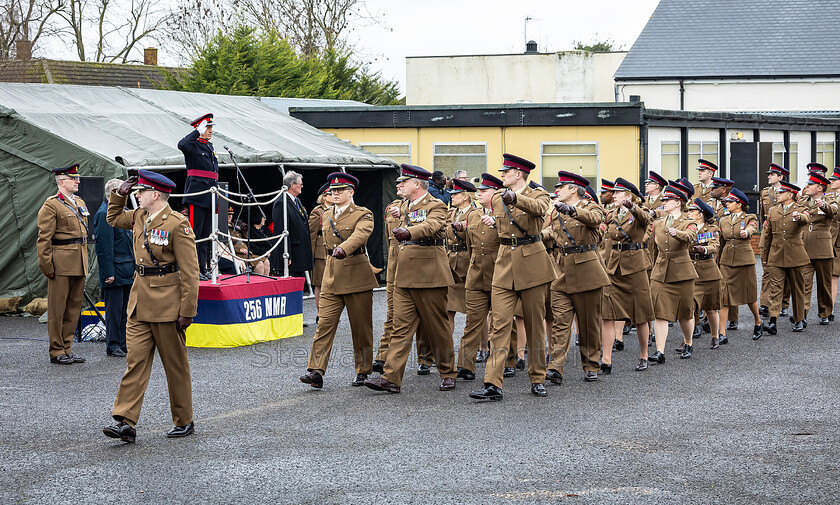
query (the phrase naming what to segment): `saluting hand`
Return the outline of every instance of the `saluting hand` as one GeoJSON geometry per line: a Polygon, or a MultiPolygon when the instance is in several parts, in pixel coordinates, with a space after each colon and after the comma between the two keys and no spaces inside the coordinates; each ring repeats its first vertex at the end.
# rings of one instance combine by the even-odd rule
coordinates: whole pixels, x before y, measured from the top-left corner
{"type": "Polygon", "coordinates": [[[187,317],[179,316],[176,323],[178,332],[183,332],[192,324],[193,318],[187,317]]]}
{"type": "Polygon", "coordinates": [[[668,229],[668,233],[673,237],[675,237],[677,233],[677,229],[672,227],[668,229]]]}
{"type": "Polygon", "coordinates": [[[337,259],[343,259],[347,256],[345,251],[340,247],[337,247],[333,249],[332,256],[333,257],[337,259]]]}
{"type": "Polygon", "coordinates": [[[485,215],[481,216],[482,223],[489,227],[494,227],[495,225],[495,218],[491,216],[488,215],[485,215]]]}
{"type": "Polygon", "coordinates": [[[406,228],[400,227],[392,230],[394,237],[399,241],[405,241],[410,239],[410,232],[406,228]]]}
{"type": "Polygon", "coordinates": [[[464,229],[464,224],[461,222],[453,222],[451,225],[453,230],[456,232],[462,232],[464,229]]]}
{"type": "Polygon", "coordinates": [[[507,205],[511,205],[515,204],[516,200],[516,193],[509,189],[505,189],[501,196],[502,201],[507,205]]]}
{"type": "Polygon", "coordinates": [[[126,196],[131,193],[131,188],[136,185],[139,180],[138,176],[131,176],[124,182],[120,186],[117,190],[117,193],[122,196],[126,196]]]}

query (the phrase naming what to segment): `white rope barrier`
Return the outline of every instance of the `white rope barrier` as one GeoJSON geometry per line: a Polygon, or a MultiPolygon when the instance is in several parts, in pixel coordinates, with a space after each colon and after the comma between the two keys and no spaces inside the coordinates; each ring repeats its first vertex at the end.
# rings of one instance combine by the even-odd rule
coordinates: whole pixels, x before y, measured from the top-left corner
{"type": "MultiPolygon", "coordinates": [[[[287,238],[289,232],[285,231],[276,237],[272,237],[268,239],[251,239],[252,242],[259,241],[275,240],[277,241],[270,249],[260,256],[247,258],[240,257],[233,252],[229,253],[233,257],[242,261],[251,262],[256,262],[268,257],[281,243],[281,242],[287,238]]],[[[215,239],[220,244],[225,244],[216,237],[221,236],[231,238],[231,236],[218,231],[209,237],[210,238],[215,239]]]]}

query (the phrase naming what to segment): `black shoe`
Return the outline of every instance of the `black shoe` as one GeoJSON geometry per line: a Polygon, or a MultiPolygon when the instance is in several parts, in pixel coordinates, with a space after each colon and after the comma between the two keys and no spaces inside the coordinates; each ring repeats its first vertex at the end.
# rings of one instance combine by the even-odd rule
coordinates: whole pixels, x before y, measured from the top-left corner
{"type": "Polygon", "coordinates": [[[74,363],[73,359],[66,354],[62,354],[54,357],[51,357],[50,360],[51,363],[66,365],[70,365],[74,363]]]}
{"type": "Polygon", "coordinates": [[[360,374],[357,374],[354,380],[352,381],[351,386],[355,387],[359,387],[364,385],[364,381],[368,379],[368,376],[365,374],[358,373],[360,374]]]}
{"type": "Polygon", "coordinates": [[[543,397],[547,396],[547,391],[544,385],[540,383],[533,383],[531,386],[531,393],[536,396],[543,397]]]}
{"type": "Polygon", "coordinates": [[[194,421],[185,426],[176,426],[167,433],[167,438],[178,438],[185,437],[194,433],[194,421]]]}
{"type": "Polygon", "coordinates": [[[756,325],[755,324],[752,338],[753,340],[757,340],[761,338],[763,334],[762,331],[762,325],[756,325]]]}
{"type": "Polygon", "coordinates": [[[647,370],[648,367],[648,363],[646,359],[640,358],[639,362],[635,368],[635,371],[642,371],[647,370]]]}
{"type": "Polygon", "coordinates": [[[526,366],[526,363],[524,359],[520,358],[519,358],[516,363],[515,368],[519,370],[524,370],[526,366]]]}
{"type": "Polygon", "coordinates": [[[829,321],[833,322],[834,320],[834,315],[833,313],[828,316],[829,321]]]}
{"type": "Polygon", "coordinates": [[[776,323],[771,323],[763,324],[763,331],[765,331],[769,334],[772,335],[776,335],[777,333],[777,328],[776,323]]]}
{"type": "Polygon", "coordinates": [[[822,325],[829,325],[830,323],[829,318],[827,317],[823,317],[819,318],[819,324],[822,325]]]}
{"type": "Polygon", "coordinates": [[[475,399],[480,400],[501,401],[503,398],[502,390],[494,385],[485,382],[483,389],[477,391],[473,391],[469,393],[469,397],[475,399]]]}
{"type": "Polygon", "coordinates": [[[417,371],[417,375],[422,376],[429,375],[431,371],[429,366],[424,364],[420,364],[422,365],[419,365],[417,371]]]}
{"type": "Polygon", "coordinates": [[[658,351],[657,350],[654,354],[648,357],[648,361],[650,362],[654,362],[659,364],[663,364],[665,361],[665,356],[662,352],[658,351]]]}
{"type": "Polygon", "coordinates": [[[611,374],[612,366],[611,364],[601,363],[600,365],[601,373],[606,374],[604,375],[609,375],[611,374]]]}
{"type": "Polygon", "coordinates": [[[702,332],[702,326],[700,325],[695,325],[694,329],[692,334],[693,338],[698,338],[701,336],[702,332]]]}
{"type": "Polygon", "coordinates": [[[759,315],[763,317],[769,317],[769,308],[765,306],[760,306],[759,311],[759,315]]]}
{"type": "Polygon", "coordinates": [[[720,345],[720,341],[719,337],[712,337],[710,345],[710,349],[718,349],[720,345]]]}
{"type": "Polygon", "coordinates": [[[630,327],[629,325],[626,325],[623,327],[622,334],[624,337],[630,333],[630,327]]]}
{"type": "Polygon", "coordinates": [[[681,344],[681,345],[674,349],[674,351],[678,353],[682,353],[683,352],[685,347],[685,343],[681,344]]]}
{"type": "Polygon", "coordinates": [[[788,309],[786,308],[782,308],[780,312],[780,317],[784,317],[789,315],[788,309]]]}
{"type": "Polygon", "coordinates": [[[684,345],[684,348],[680,356],[680,359],[686,359],[691,358],[692,354],[693,346],[691,345],[684,345]]]}
{"type": "Polygon", "coordinates": [[[802,332],[805,328],[805,327],[802,321],[801,321],[794,323],[794,325],[792,331],[795,332],[802,332]]]}
{"type": "Polygon", "coordinates": [[[489,357],[489,350],[479,350],[477,354],[476,361],[476,363],[485,363],[489,357]]]}
{"type": "Polygon", "coordinates": [[[464,368],[458,368],[457,378],[469,381],[475,380],[475,373],[468,370],[464,368]]]}
{"type": "Polygon", "coordinates": [[[211,277],[209,273],[205,272],[201,272],[198,277],[200,281],[210,281],[211,279],[211,277]]]}
{"type": "Polygon", "coordinates": [[[584,381],[589,382],[597,381],[598,380],[598,376],[597,372],[593,371],[586,371],[584,375],[584,381]]]}
{"type": "Polygon", "coordinates": [[[719,334],[719,344],[722,345],[728,344],[728,339],[727,335],[723,334],[719,334]]]}
{"type": "Polygon", "coordinates": [[[107,426],[103,429],[103,433],[110,438],[119,438],[122,442],[134,443],[136,439],[136,430],[127,423],[121,421],[113,425],[107,426]]]}
{"type": "Polygon", "coordinates": [[[114,351],[105,352],[108,356],[119,357],[126,357],[126,353],[120,349],[118,349],[114,351]]]}
{"type": "Polygon", "coordinates": [[[728,323],[727,321],[727,325],[726,329],[729,330],[737,330],[738,328],[738,323],[734,321],[729,321],[728,323]]]}
{"type": "Polygon", "coordinates": [[[86,362],[86,359],[80,356],[77,356],[71,353],[66,355],[67,357],[71,359],[73,363],[82,363],[86,362]]]}
{"type": "Polygon", "coordinates": [[[384,373],[384,366],[385,362],[380,360],[375,360],[373,363],[372,367],[372,371],[380,374],[384,373]]]}
{"type": "Polygon", "coordinates": [[[505,367],[503,373],[503,377],[507,378],[514,377],[515,377],[516,373],[516,371],[515,367],[505,367]]]}
{"type": "Polygon", "coordinates": [[[711,333],[711,329],[709,321],[707,319],[703,319],[705,320],[701,321],[701,325],[702,332],[709,333],[711,333]]]}
{"type": "Polygon", "coordinates": [[[615,351],[619,352],[624,350],[624,342],[616,339],[614,342],[613,347],[613,351],[615,351]]]}
{"type": "Polygon", "coordinates": [[[555,370],[550,369],[546,373],[546,379],[553,383],[553,384],[562,385],[563,381],[563,377],[561,373],[555,370]]]}
{"type": "Polygon", "coordinates": [[[315,371],[311,371],[306,374],[299,377],[301,382],[309,385],[314,388],[319,389],[323,387],[323,377],[319,372],[315,371]]]}

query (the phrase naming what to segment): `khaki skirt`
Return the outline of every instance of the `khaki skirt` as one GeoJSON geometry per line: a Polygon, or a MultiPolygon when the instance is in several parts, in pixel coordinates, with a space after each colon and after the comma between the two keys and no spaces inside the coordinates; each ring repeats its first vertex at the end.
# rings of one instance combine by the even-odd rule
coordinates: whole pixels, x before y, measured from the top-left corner
{"type": "Polygon", "coordinates": [[[326,261],[323,259],[315,259],[313,269],[311,273],[311,279],[312,285],[320,287],[322,284],[322,279],[324,274],[326,261]]]}
{"type": "Polygon", "coordinates": [[[694,318],[694,279],[671,283],[664,283],[655,280],[651,281],[651,292],[655,318],[661,320],[674,321],[692,319],[694,318]]]}
{"type": "Polygon", "coordinates": [[[695,302],[700,310],[720,310],[721,306],[721,281],[718,279],[700,282],[695,280],[694,291],[694,296],[695,302]]]}
{"type": "MultiPolygon", "coordinates": [[[[610,275],[610,301],[613,320],[628,320],[632,323],[637,324],[648,322],[654,320],[654,310],[651,295],[648,271],[644,270],[628,275],[610,275]]],[[[601,311],[605,313],[603,302],[601,311]]],[[[609,318],[601,316],[604,320],[609,318]]]]}
{"type": "Polygon", "coordinates": [[[457,312],[466,314],[466,296],[465,283],[459,283],[448,287],[447,304],[447,312],[457,312]]]}
{"type": "Polygon", "coordinates": [[[739,266],[735,267],[720,265],[719,267],[722,276],[721,285],[721,306],[736,306],[749,304],[757,301],[757,285],[756,268],[753,263],[752,265],[739,266]]]}

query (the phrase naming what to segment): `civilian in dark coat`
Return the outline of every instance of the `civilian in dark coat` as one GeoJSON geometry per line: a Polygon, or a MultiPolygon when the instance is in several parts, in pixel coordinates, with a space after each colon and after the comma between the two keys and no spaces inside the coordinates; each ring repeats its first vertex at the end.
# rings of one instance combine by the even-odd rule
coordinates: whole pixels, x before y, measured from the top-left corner
{"type": "MultiPolygon", "coordinates": [[[[315,267],[310,239],[307,213],[298,197],[302,190],[302,176],[298,173],[289,170],[284,177],[283,181],[288,190],[282,197],[275,201],[272,214],[274,235],[278,237],[284,230],[284,214],[288,214],[289,271],[289,275],[297,277],[304,277],[305,272],[311,271],[315,267]]],[[[273,252],[271,256],[271,269],[279,274],[283,274],[283,260],[284,246],[282,242],[273,252]]]]}
{"type": "MultiPolygon", "coordinates": [[[[100,283],[105,304],[106,336],[106,353],[110,356],[125,356],[126,346],[127,305],[135,271],[135,262],[133,252],[131,231],[122,229],[117,229],[109,225],[106,220],[108,201],[106,197],[93,218],[93,227],[96,240],[95,249],[98,259],[100,283]]],[[[106,184],[106,195],[123,183],[121,179],[113,179],[106,184]]]]}

